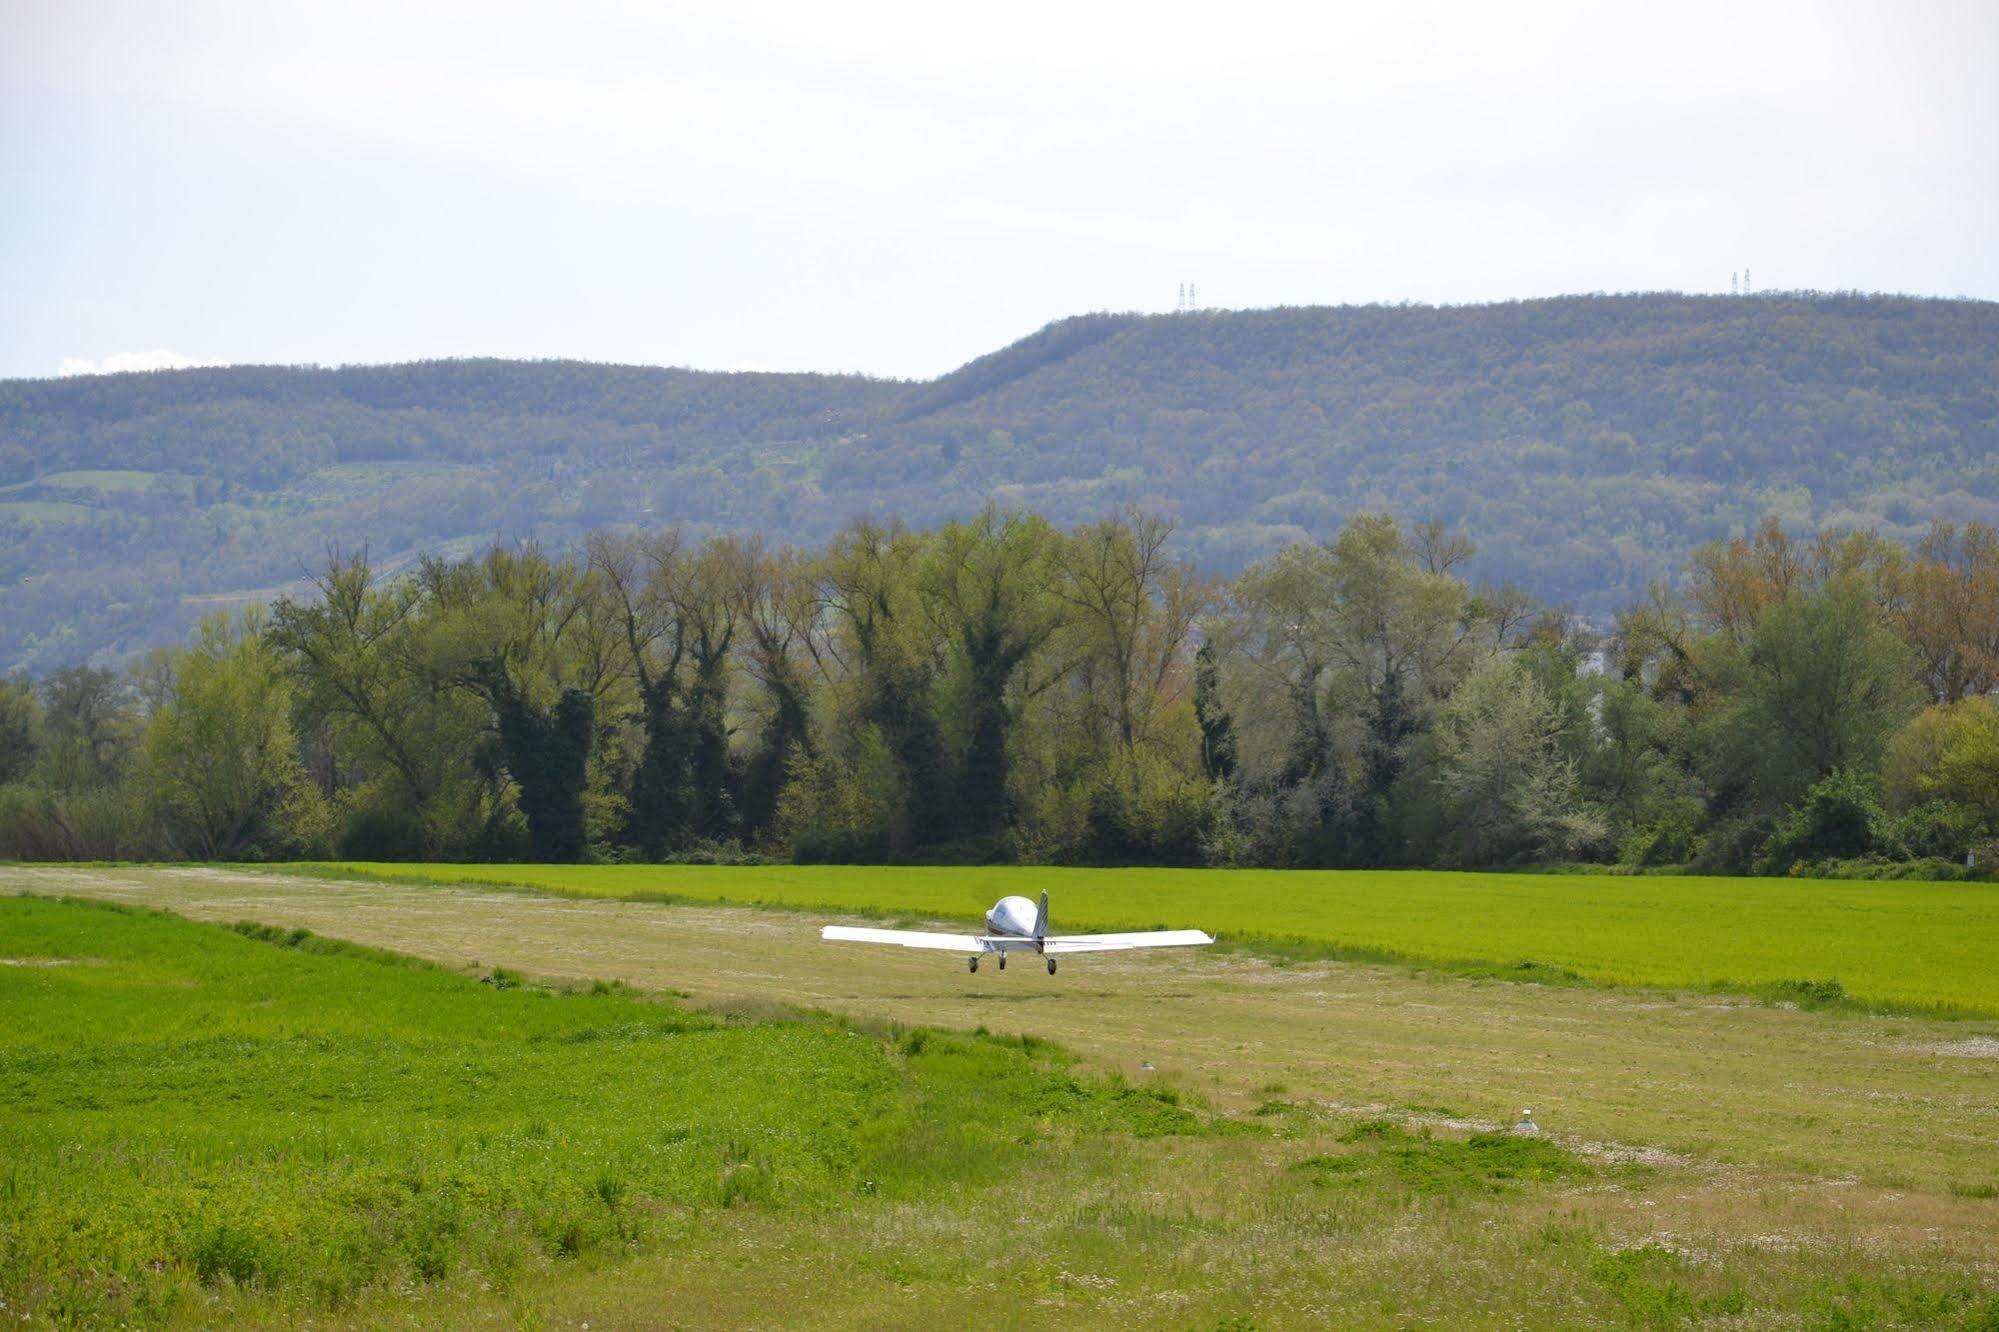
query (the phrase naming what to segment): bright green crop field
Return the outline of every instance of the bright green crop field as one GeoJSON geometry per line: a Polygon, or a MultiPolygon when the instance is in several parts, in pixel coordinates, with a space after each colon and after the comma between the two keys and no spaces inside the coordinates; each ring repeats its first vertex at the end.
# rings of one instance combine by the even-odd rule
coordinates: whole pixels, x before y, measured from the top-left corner
{"type": "Polygon", "coordinates": [[[1840,994],[1866,1005],[1987,1016],[1999,1009],[1999,884],[1482,873],[1033,868],[592,866],[350,863],[297,868],[446,883],[483,883],[583,896],[758,904],[893,917],[974,921],[1001,895],[1050,892],[1053,927],[1058,933],[1167,926],[1204,928],[1226,939],[1354,957],[1405,961],[1547,979],[1569,973],[1593,983],[1717,989],[1812,1000],[1840,994]]]}

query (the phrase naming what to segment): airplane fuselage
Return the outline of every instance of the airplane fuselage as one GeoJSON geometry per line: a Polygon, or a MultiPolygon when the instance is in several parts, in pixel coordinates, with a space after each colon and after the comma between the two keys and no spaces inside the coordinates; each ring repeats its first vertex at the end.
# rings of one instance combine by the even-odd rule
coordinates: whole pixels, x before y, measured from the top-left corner
{"type": "Polygon", "coordinates": [[[993,934],[1027,938],[1034,937],[1039,912],[1034,902],[1023,896],[1007,896],[1000,899],[985,915],[986,924],[993,934]]]}
{"type": "MultiPolygon", "coordinates": [[[[1047,894],[1043,893],[1040,904],[1018,895],[1003,896],[984,916],[990,933],[980,940],[981,950],[998,954],[1000,968],[1005,969],[1007,956],[1012,951],[1045,952],[1047,894]]],[[[1056,959],[1048,956],[1045,964],[1052,975],[1056,968],[1056,959]]],[[[970,969],[976,972],[978,958],[970,958],[970,969]]]]}

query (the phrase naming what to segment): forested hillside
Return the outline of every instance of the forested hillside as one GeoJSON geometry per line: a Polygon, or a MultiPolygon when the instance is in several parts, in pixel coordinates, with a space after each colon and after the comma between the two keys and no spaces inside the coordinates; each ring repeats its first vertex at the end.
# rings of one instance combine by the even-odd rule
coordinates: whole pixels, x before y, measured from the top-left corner
{"type": "Polygon", "coordinates": [[[1481,578],[1514,580],[1545,598],[1605,613],[1682,568],[1693,545],[1748,530],[1767,512],[1799,526],[1869,526],[1906,541],[1933,517],[1999,522],[1999,304],[1830,294],[1736,298],[1651,295],[1568,298],[1469,308],[1352,307],[1069,319],[928,384],[810,375],[726,374],[557,362],[459,361],[337,369],[255,367],[0,383],[0,666],[40,670],[179,640],[203,613],[291,590],[332,544],[368,550],[379,568],[529,537],[560,551],[594,528],[760,529],[773,539],[817,544],[859,512],[933,524],[996,499],[1071,524],[1135,503],[1174,518],[1180,553],[1226,572],[1302,536],[1321,540],[1362,509],[1441,519],[1479,544],[1481,578]]]}

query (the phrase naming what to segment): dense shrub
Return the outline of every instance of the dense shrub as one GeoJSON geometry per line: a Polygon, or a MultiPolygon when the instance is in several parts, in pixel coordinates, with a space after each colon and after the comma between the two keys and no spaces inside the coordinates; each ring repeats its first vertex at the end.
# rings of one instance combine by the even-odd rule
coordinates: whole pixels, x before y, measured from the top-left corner
{"type": "Polygon", "coordinates": [[[337,834],[337,852],[342,859],[376,861],[412,861],[426,859],[426,836],[421,821],[409,808],[388,808],[373,803],[351,810],[337,834]]]}
{"type": "Polygon", "coordinates": [[[1928,858],[1908,859],[1889,859],[1878,855],[1853,859],[1794,862],[1790,869],[1792,876],[1843,880],[1922,881],[1948,881],[1990,877],[1966,866],[1962,860],[1928,858]]]}
{"type": "Polygon", "coordinates": [[[1696,803],[1683,802],[1674,805],[1651,821],[1629,831],[1619,845],[1618,863],[1625,866],[1646,867],[1687,864],[1699,856],[1703,847],[1703,812],[1696,803]]]}
{"type": "Polygon", "coordinates": [[[1765,873],[1783,873],[1800,861],[1837,860],[1864,856],[1877,848],[1886,819],[1878,801],[1874,783],[1854,770],[1839,770],[1822,779],[1779,821],[1766,842],[1757,866],[1765,873]]]}
{"type": "Polygon", "coordinates": [[[1881,841],[1897,855],[1906,858],[1944,860],[1961,864],[1967,851],[1990,836],[1992,830],[1982,812],[1972,807],[1943,801],[1931,801],[1886,818],[1881,827],[1881,841]]]}

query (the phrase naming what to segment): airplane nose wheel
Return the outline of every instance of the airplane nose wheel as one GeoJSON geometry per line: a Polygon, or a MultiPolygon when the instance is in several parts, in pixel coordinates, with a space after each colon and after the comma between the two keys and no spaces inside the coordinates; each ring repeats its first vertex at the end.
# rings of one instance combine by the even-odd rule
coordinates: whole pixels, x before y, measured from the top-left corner
{"type": "Polygon", "coordinates": [[[968,972],[977,973],[979,959],[975,956],[968,959],[968,972]]]}
{"type": "Polygon", "coordinates": [[[1002,970],[1006,969],[1007,962],[1006,953],[1001,953],[998,959],[998,967],[1002,970]]]}
{"type": "Polygon", "coordinates": [[[1052,957],[1046,958],[1046,963],[1048,974],[1055,975],[1057,968],[1057,960],[1052,957]]]}

